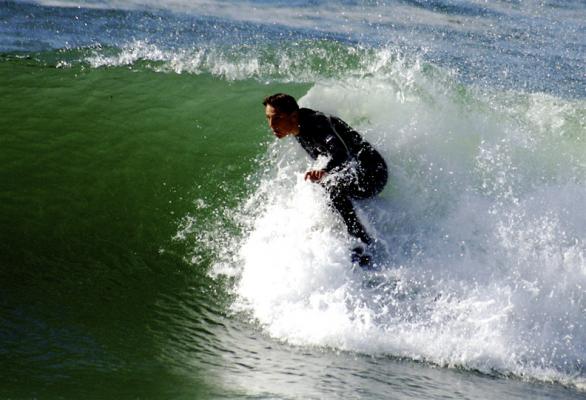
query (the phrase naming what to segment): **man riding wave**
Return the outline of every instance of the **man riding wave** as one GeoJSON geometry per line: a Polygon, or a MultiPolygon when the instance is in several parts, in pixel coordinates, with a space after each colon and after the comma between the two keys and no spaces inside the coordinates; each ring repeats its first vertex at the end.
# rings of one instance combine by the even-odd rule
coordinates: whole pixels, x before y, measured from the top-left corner
{"type": "Polygon", "coordinates": [[[346,224],[349,234],[362,242],[364,246],[357,246],[352,252],[352,259],[363,267],[370,266],[371,258],[364,248],[372,245],[373,240],[359,220],[352,203],[352,199],[364,199],[372,197],[381,192],[386,184],[388,177],[387,165],[380,153],[357,132],[339,118],[306,108],[300,108],[292,96],[280,93],[264,98],[265,114],[269,125],[276,137],[281,138],[292,135],[309,155],[314,160],[321,156],[327,157],[328,161],[324,169],[314,169],[306,172],[305,179],[320,184],[328,193],[331,206],[338,212],[346,224]]]}

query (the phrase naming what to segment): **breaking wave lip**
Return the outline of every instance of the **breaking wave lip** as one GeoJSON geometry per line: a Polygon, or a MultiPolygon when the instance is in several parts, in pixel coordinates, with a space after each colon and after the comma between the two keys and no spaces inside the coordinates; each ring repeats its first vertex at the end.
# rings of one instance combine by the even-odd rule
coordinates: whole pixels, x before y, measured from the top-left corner
{"type": "MultiPolygon", "coordinates": [[[[253,79],[264,82],[270,81],[310,83],[325,79],[342,79],[346,77],[390,77],[409,68],[421,69],[423,64],[420,57],[410,57],[393,47],[371,48],[360,45],[351,45],[318,40],[305,40],[277,47],[270,45],[211,47],[199,47],[176,49],[167,49],[147,41],[134,41],[119,48],[104,48],[100,46],[82,50],[80,58],[75,61],[76,55],[65,53],[63,59],[56,64],[61,67],[70,67],[78,63],[87,65],[91,68],[125,67],[132,68],[148,68],[158,72],[184,74],[209,74],[227,80],[240,80],[253,79]]],[[[425,68],[430,71],[436,68],[431,64],[425,64],[425,68]]]]}

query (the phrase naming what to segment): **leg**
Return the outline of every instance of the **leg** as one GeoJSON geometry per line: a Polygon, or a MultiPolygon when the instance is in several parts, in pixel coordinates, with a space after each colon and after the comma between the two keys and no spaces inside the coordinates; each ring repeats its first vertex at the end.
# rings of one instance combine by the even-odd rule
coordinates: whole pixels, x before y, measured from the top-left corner
{"type": "MultiPolygon", "coordinates": [[[[349,196],[339,193],[337,195],[332,192],[330,192],[331,205],[340,213],[347,227],[349,234],[361,240],[365,245],[369,246],[372,244],[372,240],[359,220],[357,216],[349,196]]],[[[371,268],[371,264],[372,258],[370,254],[366,253],[364,248],[362,246],[358,246],[352,249],[351,256],[352,262],[357,264],[366,269],[371,268]]]]}
{"type": "Polygon", "coordinates": [[[362,224],[359,220],[349,196],[348,195],[333,188],[328,191],[330,198],[331,206],[339,212],[347,227],[349,234],[359,239],[368,246],[372,243],[372,239],[368,234],[362,224]]]}

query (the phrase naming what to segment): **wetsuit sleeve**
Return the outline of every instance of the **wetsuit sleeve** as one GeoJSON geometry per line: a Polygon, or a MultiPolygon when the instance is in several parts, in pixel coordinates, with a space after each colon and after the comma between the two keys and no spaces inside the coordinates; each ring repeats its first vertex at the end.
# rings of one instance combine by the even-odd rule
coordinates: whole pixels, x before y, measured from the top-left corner
{"type": "Polygon", "coordinates": [[[302,134],[296,137],[298,141],[310,156],[314,159],[321,155],[329,157],[329,160],[324,170],[328,172],[345,164],[351,157],[351,153],[343,138],[337,132],[335,126],[336,122],[333,117],[329,117],[321,113],[315,112],[311,110],[302,109],[304,117],[302,123],[302,134]]]}
{"type": "Polygon", "coordinates": [[[325,140],[325,145],[331,158],[324,169],[328,172],[342,165],[349,160],[349,152],[346,146],[334,131],[330,127],[330,132],[326,135],[325,140]]]}

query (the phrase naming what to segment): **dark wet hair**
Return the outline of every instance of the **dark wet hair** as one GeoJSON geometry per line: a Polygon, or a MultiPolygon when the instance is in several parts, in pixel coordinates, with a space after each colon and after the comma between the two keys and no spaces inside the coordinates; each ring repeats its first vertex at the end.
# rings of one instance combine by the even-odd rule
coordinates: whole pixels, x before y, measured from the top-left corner
{"type": "Polygon", "coordinates": [[[272,106],[280,112],[291,113],[299,110],[299,107],[295,99],[291,96],[287,94],[282,93],[278,93],[267,97],[263,100],[263,104],[265,107],[268,105],[272,106]]]}

